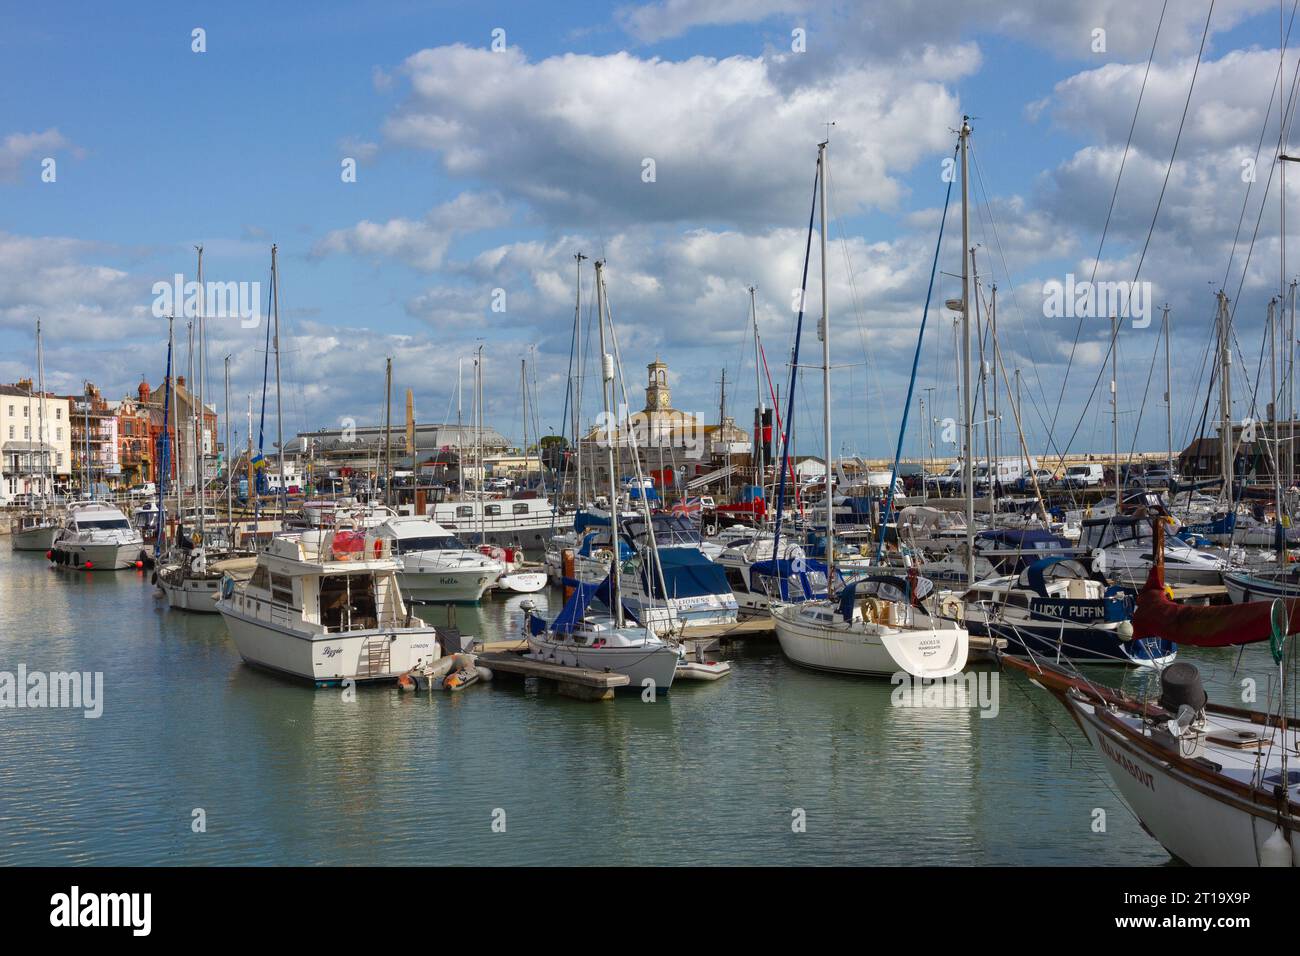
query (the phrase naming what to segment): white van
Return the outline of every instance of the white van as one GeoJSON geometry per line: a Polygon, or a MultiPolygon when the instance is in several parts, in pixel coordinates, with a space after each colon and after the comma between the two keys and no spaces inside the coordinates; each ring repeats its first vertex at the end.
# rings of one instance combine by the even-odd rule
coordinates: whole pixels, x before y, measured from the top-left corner
{"type": "Polygon", "coordinates": [[[1104,468],[1100,463],[1072,465],[1066,468],[1063,479],[1067,487],[1085,487],[1101,485],[1104,479],[1104,468]]]}
{"type": "MultiPolygon", "coordinates": [[[[994,475],[992,479],[1006,489],[1026,474],[1025,460],[1020,458],[1012,459],[1007,458],[994,462],[992,467],[986,462],[977,462],[974,468],[973,477],[974,485],[978,488],[988,488],[990,483],[990,474],[994,475]]],[[[1031,466],[1036,466],[1036,460],[1031,459],[1031,466]]]]}

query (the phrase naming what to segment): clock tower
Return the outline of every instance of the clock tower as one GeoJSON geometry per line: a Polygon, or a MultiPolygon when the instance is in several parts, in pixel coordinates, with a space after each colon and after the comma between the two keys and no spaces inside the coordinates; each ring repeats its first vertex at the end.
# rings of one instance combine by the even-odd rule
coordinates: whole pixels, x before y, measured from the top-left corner
{"type": "Polygon", "coordinates": [[[667,379],[667,365],[658,358],[648,365],[648,382],[646,390],[646,412],[662,412],[671,410],[671,394],[667,379]]]}

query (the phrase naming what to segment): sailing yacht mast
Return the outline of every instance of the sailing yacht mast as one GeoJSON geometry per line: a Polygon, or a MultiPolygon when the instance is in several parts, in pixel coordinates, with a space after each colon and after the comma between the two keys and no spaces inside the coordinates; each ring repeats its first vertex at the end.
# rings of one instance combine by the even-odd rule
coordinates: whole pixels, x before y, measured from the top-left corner
{"type": "Polygon", "coordinates": [[[614,445],[617,428],[612,416],[612,404],[614,384],[614,361],[606,346],[603,269],[605,261],[597,259],[594,263],[596,277],[597,315],[601,355],[602,401],[606,431],[605,438],[610,487],[609,513],[612,553],[610,577],[612,610],[617,628],[624,626],[624,620],[619,580],[620,565],[619,554],[618,500],[614,445]]]}
{"type": "Polygon", "coordinates": [[[287,487],[285,468],[285,447],[283,437],[282,399],[279,330],[279,302],[277,245],[273,244],[272,249],[273,330],[275,362],[277,438],[277,445],[279,464],[280,488],[279,498],[282,517],[287,510],[287,487]]]}
{"type": "Polygon", "coordinates": [[[233,518],[233,481],[231,433],[230,428],[231,423],[230,400],[229,388],[230,384],[230,361],[231,355],[227,354],[223,359],[224,375],[224,398],[223,405],[225,412],[225,445],[227,500],[227,547],[234,547],[233,518]]]}
{"type": "Polygon", "coordinates": [[[960,138],[960,148],[962,187],[962,255],[961,341],[964,446],[963,481],[965,496],[966,543],[966,562],[967,582],[973,584],[975,580],[975,533],[973,495],[973,423],[972,419],[970,298],[971,287],[970,264],[971,260],[970,243],[968,149],[971,130],[968,116],[963,116],[960,138]]]}
{"type": "Polygon", "coordinates": [[[767,501],[764,489],[764,466],[763,455],[764,417],[765,411],[761,377],[761,362],[760,341],[756,310],[756,287],[750,285],[749,289],[751,309],[751,317],[754,333],[754,348],[756,393],[758,402],[754,449],[755,473],[755,482],[765,503],[767,501]]]}
{"type": "Polygon", "coordinates": [[[1111,379],[1110,386],[1112,410],[1112,437],[1114,464],[1116,515],[1120,512],[1122,501],[1122,487],[1121,466],[1119,452],[1117,354],[1118,350],[1118,316],[1112,313],[1111,320],[1112,329],[1111,354],[1111,379]]]}
{"type": "Polygon", "coordinates": [[[1167,457],[1167,470],[1168,480],[1172,482],[1173,478],[1173,462],[1174,456],[1172,426],[1172,394],[1171,371],[1169,305],[1162,306],[1163,318],[1163,331],[1165,342],[1165,362],[1166,384],[1164,399],[1166,405],[1167,457]]]}
{"type": "Polygon", "coordinates": [[[827,269],[827,226],[826,207],[827,156],[828,140],[818,146],[820,173],[819,181],[820,227],[821,314],[820,335],[822,340],[824,413],[823,420],[823,437],[825,452],[825,481],[827,524],[825,558],[828,586],[834,580],[835,560],[835,546],[832,471],[831,398],[830,329],[829,325],[827,269]]]}
{"type": "Polygon", "coordinates": [[[199,291],[198,316],[198,406],[195,424],[195,485],[198,510],[197,522],[200,541],[204,541],[206,501],[204,474],[204,445],[205,383],[206,356],[205,347],[205,302],[206,296],[203,275],[203,246],[195,246],[198,257],[197,271],[199,291]]]}
{"type": "Polygon", "coordinates": [[[46,417],[47,413],[43,368],[43,342],[41,328],[41,321],[38,316],[36,327],[37,364],[38,386],[40,401],[38,408],[39,421],[38,426],[38,446],[41,450],[43,464],[42,473],[42,506],[48,506],[48,500],[51,496],[53,479],[47,435],[46,417]]]}
{"type": "Polygon", "coordinates": [[[393,476],[391,454],[391,400],[392,358],[387,356],[386,361],[385,386],[385,417],[384,446],[384,504],[392,508],[392,488],[393,476]]]}
{"type": "Polygon", "coordinates": [[[582,426],[581,410],[584,367],[584,357],[581,316],[581,264],[587,257],[579,251],[574,255],[576,266],[575,295],[575,358],[577,369],[574,387],[574,439],[577,446],[576,469],[577,475],[575,507],[581,508],[583,499],[582,488],[583,473],[582,438],[581,430],[582,426]]]}
{"type": "Polygon", "coordinates": [[[1220,431],[1221,465],[1224,493],[1228,507],[1232,509],[1234,502],[1233,490],[1234,452],[1231,406],[1231,370],[1230,319],[1226,296],[1221,290],[1217,295],[1219,307],[1217,316],[1219,345],[1220,379],[1220,431]]]}

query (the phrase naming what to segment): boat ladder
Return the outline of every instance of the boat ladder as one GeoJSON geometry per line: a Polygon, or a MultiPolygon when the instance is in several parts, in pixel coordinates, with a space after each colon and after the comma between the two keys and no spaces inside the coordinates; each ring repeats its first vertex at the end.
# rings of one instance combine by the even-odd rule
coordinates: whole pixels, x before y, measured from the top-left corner
{"type": "Polygon", "coordinates": [[[392,642],[387,635],[376,635],[369,638],[363,648],[358,661],[358,677],[367,678],[383,675],[391,672],[391,650],[392,642]]]}

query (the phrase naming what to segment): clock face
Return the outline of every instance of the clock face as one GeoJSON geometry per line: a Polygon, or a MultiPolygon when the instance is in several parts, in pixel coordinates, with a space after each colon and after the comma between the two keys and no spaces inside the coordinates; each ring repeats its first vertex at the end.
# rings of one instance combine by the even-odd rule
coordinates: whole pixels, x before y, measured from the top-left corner
{"type": "Polygon", "coordinates": [[[667,409],[669,402],[669,395],[661,391],[657,391],[656,396],[656,406],[662,409],[667,409]]]}

